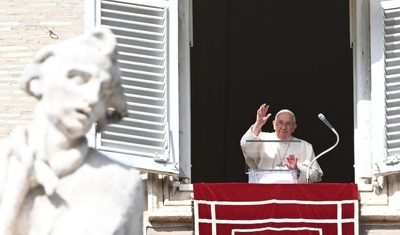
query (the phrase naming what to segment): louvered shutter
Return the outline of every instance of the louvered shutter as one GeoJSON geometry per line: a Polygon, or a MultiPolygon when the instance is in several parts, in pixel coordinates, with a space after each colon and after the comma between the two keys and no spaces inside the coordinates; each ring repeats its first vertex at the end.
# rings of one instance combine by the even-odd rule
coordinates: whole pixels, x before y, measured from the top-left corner
{"type": "Polygon", "coordinates": [[[106,1],[96,1],[95,26],[99,25],[110,28],[117,37],[119,62],[122,82],[129,109],[129,115],[117,124],[109,125],[103,132],[96,134],[95,148],[102,152],[111,158],[137,168],[155,172],[179,174],[179,114],[177,110],[178,104],[178,46],[177,36],[178,12],[177,1],[148,1],[129,0],[111,1],[106,1]]]}
{"type": "Polygon", "coordinates": [[[383,30],[383,48],[384,52],[383,65],[384,77],[383,82],[384,92],[383,90],[384,110],[384,122],[382,126],[384,127],[383,153],[384,157],[383,161],[378,161],[375,165],[375,175],[385,175],[400,172],[400,88],[400,1],[389,1],[381,3],[383,30]]]}

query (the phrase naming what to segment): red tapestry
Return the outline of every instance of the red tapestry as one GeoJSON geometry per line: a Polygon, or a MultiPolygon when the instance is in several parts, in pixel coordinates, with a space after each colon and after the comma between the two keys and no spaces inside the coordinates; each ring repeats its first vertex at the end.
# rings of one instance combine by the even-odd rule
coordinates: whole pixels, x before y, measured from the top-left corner
{"type": "Polygon", "coordinates": [[[285,234],[330,235],[347,235],[358,234],[358,190],[356,184],[334,184],[330,183],[302,184],[260,184],[238,183],[199,183],[194,185],[195,235],[281,235],[285,234]]]}

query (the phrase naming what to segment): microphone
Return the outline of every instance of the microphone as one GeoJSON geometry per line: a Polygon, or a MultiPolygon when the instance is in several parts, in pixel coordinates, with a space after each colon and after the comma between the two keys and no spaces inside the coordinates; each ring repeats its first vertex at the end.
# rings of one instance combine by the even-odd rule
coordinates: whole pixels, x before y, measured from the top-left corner
{"type": "Polygon", "coordinates": [[[328,128],[330,128],[334,134],[335,134],[337,138],[336,142],[333,146],[321,153],[311,161],[307,168],[306,179],[307,179],[307,183],[310,183],[311,181],[309,174],[309,172],[310,168],[315,161],[323,155],[330,151],[334,148],[336,147],[339,142],[339,136],[337,132],[333,127],[328,121],[322,113],[321,112],[318,116],[320,120],[326,124],[328,128]]]}
{"type": "Polygon", "coordinates": [[[332,126],[321,112],[318,116],[320,120],[326,124],[331,130],[334,129],[332,126]]]}

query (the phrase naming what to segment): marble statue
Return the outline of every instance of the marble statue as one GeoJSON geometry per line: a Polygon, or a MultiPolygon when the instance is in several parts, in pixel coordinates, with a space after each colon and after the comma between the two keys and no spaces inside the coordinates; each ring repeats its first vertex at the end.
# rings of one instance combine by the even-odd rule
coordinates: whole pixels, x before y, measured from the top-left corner
{"type": "Polygon", "coordinates": [[[89,33],[75,37],[60,43],[47,46],[37,52],[22,76],[21,88],[37,100],[33,121],[25,126],[17,126],[9,136],[0,141],[0,235],[82,234],[121,234],[134,235],[143,233],[144,190],[140,176],[136,170],[113,161],[89,146],[86,135],[95,122],[97,131],[103,130],[107,124],[117,122],[127,115],[127,105],[120,81],[117,59],[116,40],[110,29],[98,28],[89,33]]]}

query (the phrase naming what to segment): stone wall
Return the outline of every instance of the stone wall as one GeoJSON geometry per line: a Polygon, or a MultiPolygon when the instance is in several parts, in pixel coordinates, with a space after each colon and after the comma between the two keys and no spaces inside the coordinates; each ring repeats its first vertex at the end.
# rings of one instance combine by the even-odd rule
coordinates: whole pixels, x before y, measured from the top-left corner
{"type": "Polygon", "coordinates": [[[0,138],[6,136],[16,125],[27,123],[32,119],[32,115],[35,102],[33,98],[29,97],[22,91],[19,88],[20,75],[27,64],[31,61],[32,57],[37,50],[43,46],[61,41],[84,32],[84,1],[68,0],[37,0],[33,1],[27,0],[4,0],[0,2],[0,138]]]}
{"type": "Polygon", "coordinates": [[[146,210],[144,214],[144,224],[145,230],[144,234],[151,235],[165,235],[169,234],[174,235],[187,235],[194,234],[193,213],[192,207],[193,199],[193,190],[192,185],[188,184],[182,185],[175,177],[150,173],[141,176],[145,180],[148,201],[146,210]]]}

